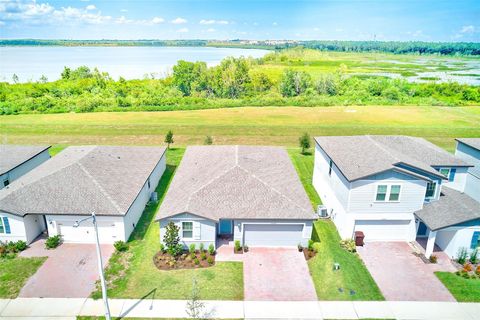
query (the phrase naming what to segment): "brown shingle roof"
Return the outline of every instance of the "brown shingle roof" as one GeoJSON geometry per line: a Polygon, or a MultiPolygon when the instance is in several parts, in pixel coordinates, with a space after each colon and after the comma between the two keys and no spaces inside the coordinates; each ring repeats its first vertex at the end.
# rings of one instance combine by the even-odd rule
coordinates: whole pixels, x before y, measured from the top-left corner
{"type": "Polygon", "coordinates": [[[182,213],[187,212],[215,220],[223,218],[266,219],[314,219],[314,214],[311,204],[285,149],[277,147],[237,146],[193,146],[188,147],[160,208],[156,219],[160,219],[182,213]]]}
{"type": "Polygon", "coordinates": [[[165,147],[131,147],[109,146],[77,146],[69,147],[0,191],[0,210],[22,216],[29,213],[34,214],[90,214],[93,210],[99,215],[125,215],[153,170],[165,153],[165,147]]]}

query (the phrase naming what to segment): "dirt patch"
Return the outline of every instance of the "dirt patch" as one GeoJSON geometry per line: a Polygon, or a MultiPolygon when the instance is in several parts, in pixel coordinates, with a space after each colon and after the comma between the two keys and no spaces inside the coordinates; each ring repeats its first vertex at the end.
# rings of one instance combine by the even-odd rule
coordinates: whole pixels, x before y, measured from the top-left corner
{"type": "Polygon", "coordinates": [[[188,253],[186,252],[177,257],[174,257],[167,253],[160,251],[153,257],[153,261],[156,267],[161,270],[186,269],[204,268],[209,267],[215,265],[215,255],[212,255],[207,252],[201,252],[197,251],[194,253],[188,253]]]}
{"type": "Polygon", "coordinates": [[[313,250],[308,249],[304,248],[303,251],[304,256],[307,261],[312,258],[316,255],[316,252],[313,250]]]}

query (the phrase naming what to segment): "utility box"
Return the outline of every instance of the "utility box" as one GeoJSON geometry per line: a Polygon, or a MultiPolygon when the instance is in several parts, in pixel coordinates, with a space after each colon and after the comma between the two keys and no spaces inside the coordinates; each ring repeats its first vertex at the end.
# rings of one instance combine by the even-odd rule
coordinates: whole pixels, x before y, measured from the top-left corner
{"type": "Polygon", "coordinates": [[[363,246],[364,244],[364,239],[365,237],[363,232],[361,231],[355,231],[355,245],[358,246],[363,246]]]}

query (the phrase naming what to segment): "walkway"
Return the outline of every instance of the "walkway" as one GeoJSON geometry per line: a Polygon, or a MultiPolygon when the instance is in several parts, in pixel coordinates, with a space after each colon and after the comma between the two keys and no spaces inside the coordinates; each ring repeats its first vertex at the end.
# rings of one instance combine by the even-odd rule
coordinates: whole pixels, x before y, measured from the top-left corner
{"type": "MultiPolygon", "coordinates": [[[[480,303],[431,302],[350,302],[322,301],[318,302],[310,301],[305,302],[299,301],[278,302],[270,301],[205,301],[205,314],[210,318],[224,319],[231,318],[263,319],[267,318],[274,319],[363,319],[367,318],[398,319],[412,319],[421,320],[425,319],[450,320],[454,319],[471,320],[477,319],[480,312],[480,303]]],[[[31,319],[68,319],[74,320],[76,315],[101,316],[104,312],[102,301],[89,299],[20,298],[13,300],[0,300],[0,319],[26,318],[31,319]]],[[[166,318],[183,318],[188,317],[185,311],[187,301],[181,300],[142,300],[110,299],[110,306],[112,317],[166,318]]]]}

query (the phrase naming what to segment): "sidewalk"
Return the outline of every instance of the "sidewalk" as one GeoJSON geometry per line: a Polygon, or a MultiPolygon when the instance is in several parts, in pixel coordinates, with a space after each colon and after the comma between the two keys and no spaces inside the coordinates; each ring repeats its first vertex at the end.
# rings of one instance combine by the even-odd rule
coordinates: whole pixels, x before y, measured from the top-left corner
{"type": "MultiPolygon", "coordinates": [[[[451,320],[458,319],[472,320],[477,319],[480,312],[480,303],[434,302],[364,302],[308,301],[304,302],[252,301],[205,301],[205,309],[207,317],[221,319],[235,318],[258,319],[361,319],[369,318],[374,319],[447,319],[451,320]]],[[[18,298],[13,300],[0,300],[0,319],[74,319],[78,315],[100,316],[104,313],[102,300],[55,298],[18,298]]],[[[145,300],[123,299],[109,299],[112,318],[123,317],[156,318],[184,318],[188,317],[185,311],[186,300],[145,300]]]]}

